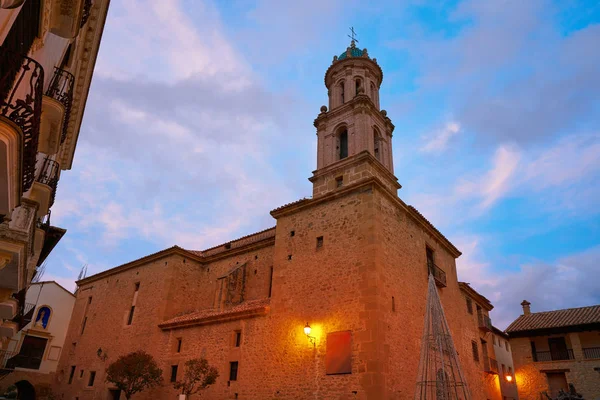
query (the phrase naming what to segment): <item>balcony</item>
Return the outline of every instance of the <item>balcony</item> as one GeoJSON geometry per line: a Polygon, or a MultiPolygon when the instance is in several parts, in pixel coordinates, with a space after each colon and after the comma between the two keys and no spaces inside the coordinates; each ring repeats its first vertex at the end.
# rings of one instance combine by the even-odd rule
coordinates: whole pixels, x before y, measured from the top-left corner
{"type": "Polygon", "coordinates": [[[489,357],[483,357],[483,368],[484,372],[492,374],[499,374],[498,362],[494,359],[489,357]]]}
{"type": "Polygon", "coordinates": [[[536,362],[563,361],[564,360],[574,360],[574,357],[572,349],[565,349],[567,350],[553,351],[538,351],[533,354],[533,361],[536,362]]]}
{"type": "Polygon", "coordinates": [[[588,348],[583,348],[584,358],[587,359],[600,359],[600,347],[592,347],[588,348]]]}
{"type": "Polygon", "coordinates": [[[28,190],[34,182],[36,158],[39,136],[42,106],[44,70],[35,60],[0,47],[0,139],[5,145],[0,148],[0,181],[7,181],[7,190],[0,191],[0,215],[8,215],[13,209],[19,205],[22,194],[28,190]]]}
{"type": "Polygon", "coordinates": [[[52,2],[52,9],[50,15],[50,31],[54,34],[66,39],[73,39],[79,34],[80,30],[86,23],[90,15],[93,1],[89,0],[57,0],[52,2]]]}
{"type": "Polygon", "coordinates": [[[442,288],[447,286],[446,281],[446,275],[444,271],[435,264],[431,262],[428,262],[428,267],[429,273],[433,275],[435,282],[438,287],[442,287],[442,288]]]}
{"type": "Polygon", "coordinates": [[[488,316],[481,314],[479,315],[478,316],[478,326],[482,331],[491,332],[492,330],[492,325],[491,320],[488,316]]]}
{"type": "Polygon", "coordinates": [[[43,110],[40,131],[40,136],[38,148],[39,151],[50,155],[57,154],[60,145],[66,138],[67,134],[73,95],[74,80],[74,76],[68,72],[59,68],[55,68],[53,77],[43,99],[43,110]]]}

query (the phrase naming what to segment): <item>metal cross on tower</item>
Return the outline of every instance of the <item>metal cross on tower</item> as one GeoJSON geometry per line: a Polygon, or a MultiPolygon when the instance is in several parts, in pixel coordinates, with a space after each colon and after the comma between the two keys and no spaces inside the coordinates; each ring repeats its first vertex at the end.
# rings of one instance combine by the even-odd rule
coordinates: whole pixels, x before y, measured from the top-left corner
{"type": "Polygon", "coordinates": [[[346,35],[351,38],[352,42],[359,42],[358,39],[355,38],[356,34],[353,27],[350,28],[351,32],[351,35],[346,35]]]}
{"type": "Polygon", "coordinates": [[[434,277],[430,273],[429,278],[426,310],[417,383],[414,400],[471,400],[470,393],[459,363],[456,351],[434,281],[434,277]]]}

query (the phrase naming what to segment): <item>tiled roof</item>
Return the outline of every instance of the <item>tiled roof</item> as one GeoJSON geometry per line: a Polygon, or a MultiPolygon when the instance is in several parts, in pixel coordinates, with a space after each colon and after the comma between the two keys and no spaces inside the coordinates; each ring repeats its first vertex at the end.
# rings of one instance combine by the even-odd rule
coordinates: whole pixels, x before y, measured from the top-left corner
{"type": "Polygon", "coordinates": [[[272,210],[271,213],[272,214],[274,213],[290,206],[300,204],[306,201],[310,200],[310,199],[305,197],[300,199],[283,205],[272,210]]]}
{"type": "Polygon", "coordinates": [[[176,327],[194,325],[203,325],[216,322],[221,322],[225,320],[231,320],[251,317],[266,314],[270,302],[269,298],[251,301],[247,301],[241,304],[226,310],[208,309],[197,311],[172,318],[159,324],[159,327],[166,329],[176,327]]]}
{"type": "Polygon", "coordinates": [[[413,206],[408,204],[408,208],[412,211],[419,217],[421,218],[423,222],[435,232],[440,235],[443,239],[447,241],[448,243],[459,255],[462,254],[441,232],[426,218],[413,206]]]}
{"type": "Polygon", "coordinates": [[[521,315],[513,322],[509,326],[506,330],[507,333],[545,329],[594,324],[600,323],[600,304],[594,306],[557,310],[553,311],[532,313],[528,315],[521,315]]]}
{"type": "Polygon", "coordinates": [[[267,239],[275,237],[275,226],[267,229],[247,235],[242,237],[223,244],[218,245],[204,250],[185,250],[201,257],[207,257],[223,251],[239,247],[256,242],[267,239]]]}

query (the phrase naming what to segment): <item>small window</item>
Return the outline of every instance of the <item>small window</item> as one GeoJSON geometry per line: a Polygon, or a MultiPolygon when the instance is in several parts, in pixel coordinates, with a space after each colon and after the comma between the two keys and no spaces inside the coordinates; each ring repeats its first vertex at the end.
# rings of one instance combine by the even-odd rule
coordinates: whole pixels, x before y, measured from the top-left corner
{"type": "Polygon", "coordinates": [[[230,362],[230,373],[229,380],[231,381],[235,381],[237,380],[238,370],[238,361],[233,361],[235,362],[230,362]]]}
{"type": "Polygon", "coordinates": [[[91,295],[88,299],[88,304],[91,304],[92,302],[92,297],[91,295]]]}
{"type": "Polygon", "coordinates": [[[241,343],[241,331],[236,331],[235,334],[235,347],[240,347],[241,343]]]}
{"type": "Polygon", "coordinates": [[[179,353],[181,352],[182,342],[182,338],[178,338],[177,341],[177,347],[176,352],[179,353]]]}
{"type": "Polygon", "coordinates": [[[510,349],[508,341],[505,341],[505,347],[507,351],[510,351],[510,349]]]}
{"type": "Polygon", "coordinates": [[[345,94],[344,81],[343,81],[339,83],[340,97],[340,104],[344,104],[345,100],[345,94]]]}
{"type": "Polygon", "coordinates": [[[473,357],[474,361],[479,362],[479,355],[477,342],[473,340],[472,343],[472,347],[473,357]]]}
{"type": "Polygon", "coordinates": [[[83,324],[82,322],[81,334],[83,334],[86,326],[87,321],[87,317],[88,316],[84,317],[83,324]]]}
{"type": "Polygon", "coordinates": [[[231,247],[231,243],[227,243],[224,245],[225,249],[230,249],[231,247]]]}
{"type": "Polygon", "coordinates": [[[177,379],[178,365],[172,365],[171,367],[171,371],[170,382],[176,382],[177,379]]]}
{"type": "Polygon", "coordinates": [[[268,297],[270,298],[272,296],[272,292],[273,274],[273,268],[271,265],[270,270],[269,287],[268,297]]]}
{"type": "Polygon", "coordinates": [[[497,339],[495,335],[492,335],[493,340],[493,344],[496,345],[498,344],[497,339]]]}
{"type": "Polygon", "coordinates": [[[131,306],[130,312],[128,317],[128,321],[127,325],[131,325],[133,320],[135,308],[135,306],[131,306]]]}
{"type": "Polygon", "coordinates": [[[392,312],[395,312],[396,311],[395,304],[395,299],[393,295],[392,298],[392,312]]]}
{"type": "Polygon", "coordinates": [[[80,374],[79,378],[83,378],[84,372],[83,368],[81,371],[80,369],[80,374]]]}
{"type": "Polygon", "coordinates": [[[361,81],[360,79],[356,79],[355,84],[355,92],[357,96],[360,92],[361,85],[361,81]]]}
{"type": "Polygon", "coordinates": [[[94,385],[94,384],[96,373],[95,371],[91,371],[90,374],[88,382],[88,386],[90,387],[94,385]]]}
{"type": "Polygon", "coordinates": [[[295,231],[293,230],[291,231],[290,232],[290,237],[294,237],[295,235],[295,231]]]}
{"type": "Polygon", "coordinates": [[[467,297],[466,300],[467,307],[468,313],[472,315],[473,313],[473,306],[471,298],[467,297]]]}
{"type": "Polygon", "coordinates": [[[136,282],[138,283],[135,283],[135,290],[136,292],[139,291],[140,286],[140,282],[136,282]]]}
{"type": "Polygon", "coordinates": [[[512,372],[512,367],[510,366],[509,365],[508,370],[509,375],[510,375],[514,374],[512,372]]]}
{"type": "Polygon", "coordinates": [[[381,161],[380,156],[380,138],[378,133],[376,129],[374,132],[374,154],[377,160],[381,161]]]}
{"type": "Polygon", "coordinates": [[[501,374],[503,378],[505,374],[505,364],[501,364],[501,374]]]}
{"type": "Polygon", "coordinates": [[[336,187],[342,187],[343,185],[343,176],[340,176],[336,178],[336,187]]]}
{"type": "Polygon", "coordinates": [[[319,236],[321,237],[317,237],[316,247],[319,248],[323,247],[323,236],[319,236]]]}
{"type": "Polygon", "coordinates": [[[71,368],[69,376],[68,384],[72,384],[72,383],[76,368],[76,366],[71,366],[71,368]]]}
{"type": "Polygon", "coordinates": [[[339,138],[339,158],[340,160],[348,157],[348,135],[347,130],[344,130],[340,133],[339,138]]]}
{"type": "Polygon", "coordinates": [[[288,255],[288,260],[290,260],[291,262],[292,258],[292,255],[290,255],[292,254],[288,255]]]}

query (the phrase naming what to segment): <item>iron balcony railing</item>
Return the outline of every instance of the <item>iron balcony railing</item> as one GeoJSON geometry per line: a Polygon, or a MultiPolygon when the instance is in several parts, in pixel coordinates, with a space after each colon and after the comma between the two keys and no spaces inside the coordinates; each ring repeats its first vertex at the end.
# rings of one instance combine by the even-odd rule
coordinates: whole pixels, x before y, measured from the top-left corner
{"type": "Polygon", "coordinates": [[[499,372],[498,364],[497,360],[494,359],[489,357],[484,357],[483,360],[483,364],[484,372],[486,372],[492,374],[498,374],[499,372]]]}
{"type": "Polygon", "coordinates": [[[16,367],[22,368],[33,369],[37,370],[40,366],[42,361],[42,356],[35,357],[30,355],[22,354],[16,354],[10,358],[10,359],[7,363],[7,368],[11,368],[13,369],[16,367]]]}
{"type": "Polygon", "coordinates": [[[492,326],[491,319],[487,316],[479,313],[478,318],[478,325],[481,330],[488,331],[492,331],[492,326]]]}
{"type": "Polygon", "coordinates": [[[538,351],[533,354],[533,361],[536,362],[559,361],[564,360],[574,360],[574,357],[572,349],[568,349],[566,350],[544,351],[538,351]]]}
{"type": "Polygon", "coordinates": [[[35,308],[35,304],[31,303],[23,303],[23,305],[16,316],[11,320],[19,324],[19,331],[21,330],[31,322],[35,308]]]}
{"type": "Polygon", "coordinates": [[[55,67],[53,77],[47,90],[46,95],[62,103],[65,108],[63,127],[61,134],[61,144],[66,140],[68,125],[73,97],[74,77],[71,73],[62,69],[55,67]]]}
{"type": "Polygon", "coordinates": [[[91,13],[91,9],[93,5],[93,0],[82,0],[84,1],[83,10],[80,27],[82,28],[85,25],[89,18],[91,13]]]}
{"type": "Polygon", "coordinates": [[[428,266],[429,273],[433,275],[436,285],[440,287],[446,287],[446,275],[444,271],[435,264],[431,262],[427,262],[428,266]]]}
{"type": "Polygon", "coordinates": [[[4,350],[0,350],[0,369],[14,369],[14,366],[11,366],[12,363],[8,361],[11,360],[16,354],[16,352],[4,350]]]}
{"type": "Polygon", "coordinates": [[[54,203],[59,175],[59,170],[60,168],[59,163],[47,157],[45,158],[39,177],[38,175],[37,181],[50,187],[51,189],[51,195],[49,203],[50,208],[54,203]]]}
{"type": "Polygon", "coordinates": [[[583,348],[584,358],[587,359],[596,359],[600,358],[600,347],[592,347],[590,348],[583,348]]]}
{"type": "Polygon", "coordinates": [[[12,52],[0,46],[0,115],[16,124],[21,129],[23,137],[22,174],[22,192],[27,191],[31,186],[35,178],[35,167],[41,117],[44,74],[42,66],[34,60],[23,55],[12,52]]]}

